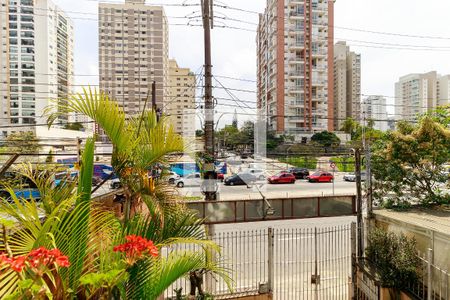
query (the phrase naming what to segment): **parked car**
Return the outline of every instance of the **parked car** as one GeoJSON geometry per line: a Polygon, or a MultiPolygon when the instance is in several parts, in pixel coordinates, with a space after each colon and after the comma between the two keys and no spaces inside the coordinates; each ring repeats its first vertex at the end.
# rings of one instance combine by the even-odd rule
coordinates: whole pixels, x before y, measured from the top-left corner
{"type": "Polygon", "coordinates": [[[101,177],[97,176],[93,176],[92,179],[92,186],[96,186],[100,184],[103,181],[101,177]]]}
{"type": "Polygon", "coordinates": [[[309,176],[307,178],[309,182],[332,182],[334,179],[333,175],[331,173],[327,172],[323,172],[319,171],[320,172],[316,172],[309,176]]]}
{"type": "Polygon", "coordinates": [[[175,172],[169,171],[171,172],[168,172],[167,176],[169,184],[174,184],[176,180],[180,179],[180,175],[179,175],[175,172]]]}
{"type": "Polygon", "coordinates": [[[224,184],[227,185],[233,186],[236,185],[250,185],[256,182],[257,181],[257,177],[254,175],[250,173],[241,173],[239,174],[235,174],[229,177],[228,177],[224,180],[224,184]]]}
{"type": "MultiPolygon", "coordinates": [[[[356,174],[354,173],[350,173],[345,175],[344,175],[343,179],[345,180],[343,181],[355,182],[356,180],[356,174]]],[[[366,179],[366,174],[365,172],[361,172],[361,181],[365,181],[366,179]]]]}
{"type": "Polygon", "coordinates": [[[201,184],[201,174],[199,173],[191,173],[174,181],[174,183],[177,187],[182,188],[185,186],[200,186],[201,184]]]}
{"type": "Polygon", "coordinates": [[[222,183],[224,181],[224,177],[225,178],[223,173],[217,173],[217,179],[221,181],[222,183]]]}
{"type": "Polygon", "coordinates": [[[261,169],[255,169],[252,168],[244,170],[240,173],[249,173],[253,175],[259,180],[263,180],[265,179],[265,175],[263,170],[261,169]]]}
{"type": "Polygon", "coordinates": [[[296,179],[306,179],[306,177],[310,175],[309,172],[309,170],[305,168],[292,168],[288,170],[289,172],[290,173],[294,175],[296,179]]]}
{"type": "Polygon", "coordinates": [[[122,187],[122,185],[119,178],[114,178],[116,179],[112,179],[110,182],[110,185],[111,189],[118,189],[122,187]]]}
{"type": "Polygon", "coordinates": [[[287,183],[294,184],[296,180],[295,176],[293,174],[286,172],[282,172],[278,174],[270,177],[269,176],[268,181],[270,184],[287,183]]]}

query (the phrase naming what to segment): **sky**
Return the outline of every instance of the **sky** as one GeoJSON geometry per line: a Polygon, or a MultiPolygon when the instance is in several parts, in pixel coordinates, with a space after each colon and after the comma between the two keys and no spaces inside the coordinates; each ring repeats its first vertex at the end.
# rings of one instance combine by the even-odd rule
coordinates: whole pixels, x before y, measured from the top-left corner
{"type": "MultiPolygon", "coordinates": [[[[364,95],[384,95],[388,97],[388,103],[393,104],[394,86],[399,77],[411,73],[420,73],[434,70],[441,74],[450,74],[450,42],[449,21],[450,1],[446,0],[335,0],[335,41],[345,40],[350,46],[351,50],[361,54],[361,90],[364,95]],[[367,31],[395,33],[395,35],[372,33],[367,31]]],[[[263,12],[267,0],[215,0],[214,4],[252,11],[248,12],[222,7],[215,7],[215,24],[219,26],[230,26],[242,28],[236,29],[215,27],[212,31],[212,58],[213,72],[219,82],[213,82],[214,87],[222,84],[227,88],[247,91],[230,91],[232,95],[227,94],[224,89],[214,89],[214,96],[220,98],[232,98],[236,97],[246,103],[218,99],[218,104],[226,104],[216,108],[218,123],[218,128],[230,123],[236,109],[240,125],[246,120],[254,118],[256,94],[256,26],[258,19],[258,12],[263,12]],[[248,81],[242,81],[223,78],[223,76],[244,79],[248,81]]],[[[75,70],[76,78],[76,85],[98,84],[98,0],[52,0],[73,19],[75,28],[75,70]]],[[[189,26],[185,24],[200,25],[200,6],[166,6],[165,10],[169,21],[169,46],[170,58],[175,58],[181,67],[188,67],[197,74],[204,64],[203,51],[203,29],[199,26],[189,26]]],[[[201,0],[147,0],[147,4],[167,4],[178,3],[197,4],[201,0]]],[[[109,3],[119,3],[123,0],[110,0],[109,3]]],[[[392,106],[387,110],[393,113],[392,106]]]]}

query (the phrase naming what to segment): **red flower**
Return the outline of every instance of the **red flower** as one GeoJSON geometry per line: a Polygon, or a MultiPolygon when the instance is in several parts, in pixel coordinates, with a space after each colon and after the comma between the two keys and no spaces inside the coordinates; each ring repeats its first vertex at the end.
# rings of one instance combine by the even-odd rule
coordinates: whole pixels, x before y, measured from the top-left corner
{"type": "Polygon", "coordinates": [[[17,272],[21,272],[25,266],[26,256],[19,256],[14,258],[14,257],[11,258],[6,255],[7,254],[4,254],[0,255],[0,261],[3,263],[9,264],[12,269],[17,272]]]}
{"type": "Polygon", "coordinates": [[[67,256],[64,256],[59,249],[55,248],[56,249],[49,250],[44,247],[40,247],[33,250],[28,254],[28,260],[31,266],[35,268],[39,268],[43,266],[47,266],[47,267],[51,266],[55,264],[62,267],[66,267],[70,266],[70,264],[67,256]]]}
{"type": "Polygon", "coordinates": [[[149,255],[154,257],[158,256],[158,250],[151,240],[148,240],[140,236],[132,235],[128,235],[130,236],[126,236],[126,243],[116,246],[113,249],[114,252],[120,252],[125,253],[127,259],[130,264],[134,263],[136,260],[140,259],[145,255],[149,255]]]}

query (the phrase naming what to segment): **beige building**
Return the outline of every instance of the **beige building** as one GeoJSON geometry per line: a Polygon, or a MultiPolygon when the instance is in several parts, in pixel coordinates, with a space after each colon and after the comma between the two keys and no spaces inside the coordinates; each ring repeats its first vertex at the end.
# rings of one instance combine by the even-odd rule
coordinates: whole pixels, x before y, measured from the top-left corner
{"type": "Polygon", "coordinates": [[[341,126],[345,119],[350,117],[356,120],[360,120],[361,106],[361,61],[360,54],[351,51],[344,41],[335,43],[334,50],[334,126],[335,130],[340,130],[341,126]]]}
{"type": "Polygon", "coordinates": [[[450,75],[439,76],[437,83],[437,90],[438,106],[446,106],[450,104],[450,75]]]}
{"type": "MultiPolygon", "coordinates": [[[[141,112],[144,108],[145,99],[151,94],[152,81],[156,81],[156,102],[159,108],[162,108],[163,102],[168,95],[168,89],[167,84],[169,72],[168,47],[168,23],[163,7],[145,5],[145,0],[125,0],[124,4],[99,3],[99,47],[100,89],[106,92],[117,101],[127,114],[132,115],[141,112]]],[[[147,110],[151,108],[151,101],[146,106],[147,110]]]]}
{"type": "Polygon", "coordinates": [[[301,1],[267,0],[265,12],[259,16],[259,23],[257,37],[257,70],[258,92],[258,106],[263,116],[267,116],[268,130],[272,130],[279,134],[291,134],[297,137],[316,131],[333,130],[333,62],[333,21],[334,1],[319,0],[301,1]]]}
{"type": "Polygon", "coordinates": [[[437,107],[437,84],[438,76],[436,71],[432,71],[424,74],[411,74],[401,77],[395,85],[395,115],[398,120],[402,119],[404,120],[413,121],[417,119],[417,116],[433,109],[437,107]]]}
{"type": "Polygon", "coordinates": [[[164,105],[164,111],[169,117],[177,133],[187,137],[193,138],[195,135],[195,103],[196,75],[188,68],[180,68],[175,60],[171,59],[169,62],[169,79],[168,83],[169,89],[169,93],[164,105]]]}

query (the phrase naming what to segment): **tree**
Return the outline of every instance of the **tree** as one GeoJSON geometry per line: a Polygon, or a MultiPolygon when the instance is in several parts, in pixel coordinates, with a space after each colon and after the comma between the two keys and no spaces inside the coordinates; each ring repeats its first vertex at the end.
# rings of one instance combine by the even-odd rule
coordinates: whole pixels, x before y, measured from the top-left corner
{"type": "Polygon", "coordinates": [[[392,200],[395,205],[407,204],[413,201],[428,205],[448,201],[440,190],[440,186],[446,183],[448,179],[444,172],[443,165],[450,160],[450,130],[434,120],[429,116],[424,116],[416,127],[409,124],[400,125],[399,130],[387,134],[386,139],[380,140],[375,144],[372,160],[372,171],[375,178],[375,197],[383,200],[388,193],[394,193],[392,200]]]}
{"type": "Polygon", "coordinates": [[[7,139],[6,147],[8,152],[27,153],[36,153],[40,148],[38,140],[33,132],[19,132],[8,135],[7,139]]]}
{"type": "Polygon", "coordinates": [[[203,130],[199,130],[199,129],[195,131],[195,136],[198,137],[203,137],[204,135],[204,131],[203,130]]]}
{"type": "Polygon", "coordinates": [[[79,131],[83,131],[84,129],[83,125],[82,124],[78,122],[73,122],[75,123],[69,123],[64,126],[64,129],[79,131]]]}
{"type": "Polygon", "coordinates": [[[346,132],[344,133],[350,134],[352,140],[354,139],[354,135],[359,127],[360,127],[359,123],[354,120],[353,118],[349,117],[343,123],[340,129],[340,130],[346,132]]]}
{"type": "MultiPolygon", "coordinates": [[[[218,250],[217,246],[206,238],[202,222],[194,213],[174,204],[173,192],[148,177],[147,170],[158,163],[164,162],[167,155],[179,151],[183,144],[165,118],[157,119],[155,111],[133,119],[126,119],[124,113],[115,102],[103,94],[85,90],[85,94],[69,99],[66,111],[86,114],[101,126],[114,145],[112,163],[124,186],[128,204],[139,204],[131,214],[129,205],[124,218],[119,218],[91,200],[91,181],[94,163],[94,141],[88,138],[82,156],[81,168],[77,183],[60,184],[55,189],[52,174],[34,171],[29,165],[22,172],[36,183],[40,193],[42,204],[33,200],[21,202],[9,188],[13,203],[1,199],[0,208],[14,223],[14,230],[7,231],[3,226],[3,237],[0,248],[2,264],[0,298],[11,295],[40,299],[48,295],[55,299],[157,299],[174,281],[198,269],[219,272],[228,283],[230,279],[205,255],[218,250]],[[36,267],[24,265],[24,260],[37,249],[51,250],[67,258],[68,262],[59,268],[41,266],[39,273],[33,271],[36,267]],[[161,254],[161,247],[171,247],[180,243],[197,245],[202,250],[194,251],[177,250],[174,246],[168,255],[161,254]],[[13,261],[22,262],[22,268],[5,268],[13,261]],[[133,249],[142,249],[137,252],[127,250],[126,243],[133,243],[133,249]]],[[[59,117],[57,113],[49,116],[49,125],[59,117]]]]}
{"type": "Polygon", "coordinates": [[[321,131],[323,132],[316,133],[311,137],[311,141],[320,144],[325,147],[329,147],[339,145],[340,143],[340,139],[333,132],[325,131],[321,131]]]}

